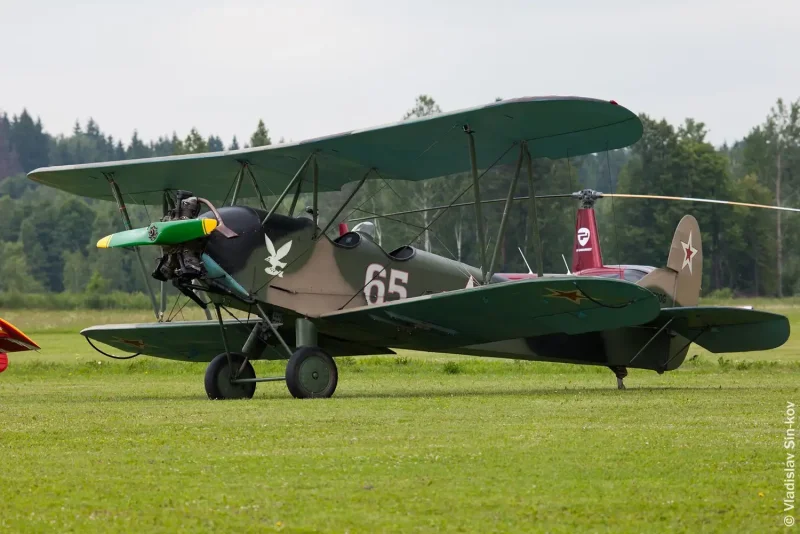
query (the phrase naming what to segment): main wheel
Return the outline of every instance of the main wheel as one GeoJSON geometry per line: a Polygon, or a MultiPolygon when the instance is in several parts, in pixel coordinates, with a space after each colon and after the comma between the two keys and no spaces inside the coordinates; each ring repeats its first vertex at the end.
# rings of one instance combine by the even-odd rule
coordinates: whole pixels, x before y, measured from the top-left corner
{"type": "MultiPolygon", "coordinates": [[[[205,388],[209,399],[249,399],[253,397],[256,387],[256,382],[232,384],[231,380],[233,376],[226,353],[221,353],[210,362],[205,375],[205,388]]],[[[255,378],[255,370],[243,353],[230,353],[231,362],[236,370],[240,369],[237,378],[255,378]]]]}
{"type": "Polygon", "coordinates": [[[296,398],[328,398],[332,396],[338,383],[338,372],[335,362],[331,356],[318,347],[300,347],[289,359],[286,369],[286,384],[291,394],[296,398]]]}

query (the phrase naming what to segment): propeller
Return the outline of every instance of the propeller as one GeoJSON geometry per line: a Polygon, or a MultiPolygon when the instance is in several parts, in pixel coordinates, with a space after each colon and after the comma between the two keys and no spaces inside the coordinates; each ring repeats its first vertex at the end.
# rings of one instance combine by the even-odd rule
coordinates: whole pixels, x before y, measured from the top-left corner
{"type": "MultiPolygon", "coordinates": [[[[597,199],[606,197],[650,199],[709,203],[757,208],[794,212],[800,212],[800,208],[794,208],[761,204],[712,199],[658,195],[611,193],[605,193],[589,189],[585,189],[577,192],[561,194],[537,195],[535,199],[572,198],[581,201],[581,207],[587,208],[592,207],[597,199]]],[[[378,215],[361,209],[357,210],[371,214],[369,216],[347,219],[352,222],[368,220],[376,218],[389,218],[397,216],[436,210],[468,206],[474,205],[474,202],[464,202],[450,205],[443,205],[378,215]]],[[[480,201],[484,204],[506,202],[505,198],[480,201]]],[[[531,197],[527,196],[512,197],[512,201],[526,200],[531,197]]]]}
{"type": "Polygon", "coordinates": [[[615,193],[617,194],[608,194],[600,193],[600,197],[633,198],[666,200],[685,201],[719,204],[777,210],[795,212],[800,212],[800,209],[780,206],[767,205],[761,204],[711,199],[688,197],[679,197],[659,195],[625,194],[615,193]]]}

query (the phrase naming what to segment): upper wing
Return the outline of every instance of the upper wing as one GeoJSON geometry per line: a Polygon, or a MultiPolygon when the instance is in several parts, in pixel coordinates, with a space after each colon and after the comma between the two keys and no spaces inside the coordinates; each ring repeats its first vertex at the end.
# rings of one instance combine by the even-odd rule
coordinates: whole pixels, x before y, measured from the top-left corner
{"type": "Polygon", "coordinates": [[[26,335],[15,327],[2,319],[0,319],[0,352],[14,352],[32,350],[38,350],[40,347],[26,335]]]}
{"type": "Polygon", "coordinates": [[[655,319],[660,311],[657,299],[650,291],[631,283],[612,279],[569,276],[546,278],[494,284],[471,289],[453,291],[330,313],[312,319],[322,331],[340,338],[374,345],[420,349],[440,349],[556,333],[576,334],[642,324],[655,319]]]}
{"type": "MultiPolygon", "coordinates": [[[[114,178],[126,198],[136,203],[161,204],[164,190],[185,189],[213,200],[225,198],[236,175],[246,162],[260,184],[263,193],[283,190],[302,164],[312,153],[317,153],[320,191],[340,190],[345,183],[358,180],[369,168],[376,168],[384,179],[420,180],[467,171],[470,167],[464,128],[469,127],[474,133],[478,168],[484,169],[495,163],[512,165],[518,156],[512,145],[527,140],[532,157],[562,158],[630,146],[642,136],[642,125],[635,113],[613,102],[575,97],[530,97],[497,102],[489,105],[295,143],[289,143],[242,150],[35,169],[28,175],[32,180],[82,196],[112,200],[107,178],[114,178]]],[[[239,197],[256,196],[248,179],[244,180],[239,197]]],[[[310,190],[310,180],[305,180],[303,190],[310,190]]]]}
{"type": "Polygon", "coordinates": [[[662,325],[666,320],[672,319],[669,328],[713,353],[742,352],[773,349],[782,345],[789,338],[790,328],[788,319],[784,316],[772,313],[741,308],[704,306],[706,307],[663,308],[657,322],[662,325]]]}

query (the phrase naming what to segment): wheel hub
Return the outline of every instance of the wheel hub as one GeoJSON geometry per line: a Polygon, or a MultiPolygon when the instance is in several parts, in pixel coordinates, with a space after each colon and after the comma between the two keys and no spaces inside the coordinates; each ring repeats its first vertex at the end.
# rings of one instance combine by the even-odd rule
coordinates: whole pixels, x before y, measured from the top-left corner
{"type": "Polygon", "coordinates": [[[330,379],[330,372],[324,360],[318,357],[311,357],[301,364],[299,376],[301,383],[305,389],[312,393],[320,393],[328,386],[330,379]]]}

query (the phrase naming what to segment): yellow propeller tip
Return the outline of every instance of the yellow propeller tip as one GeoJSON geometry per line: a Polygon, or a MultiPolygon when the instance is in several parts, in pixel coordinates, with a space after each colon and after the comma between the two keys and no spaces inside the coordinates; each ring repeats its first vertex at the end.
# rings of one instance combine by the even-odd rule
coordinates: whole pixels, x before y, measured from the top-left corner
{"type": "Polygon", "coordinates": [[[105,237],[101,239],[97,242],[97,248],[109,248],[109,245],[113,234],[105,237]]]}
{"type": "Polygon", "coordinates": [[[218,223],[216,219],[208,218],[202,220],[202,225],[205,236],[209,234],[217,227],[218,223]]]}

